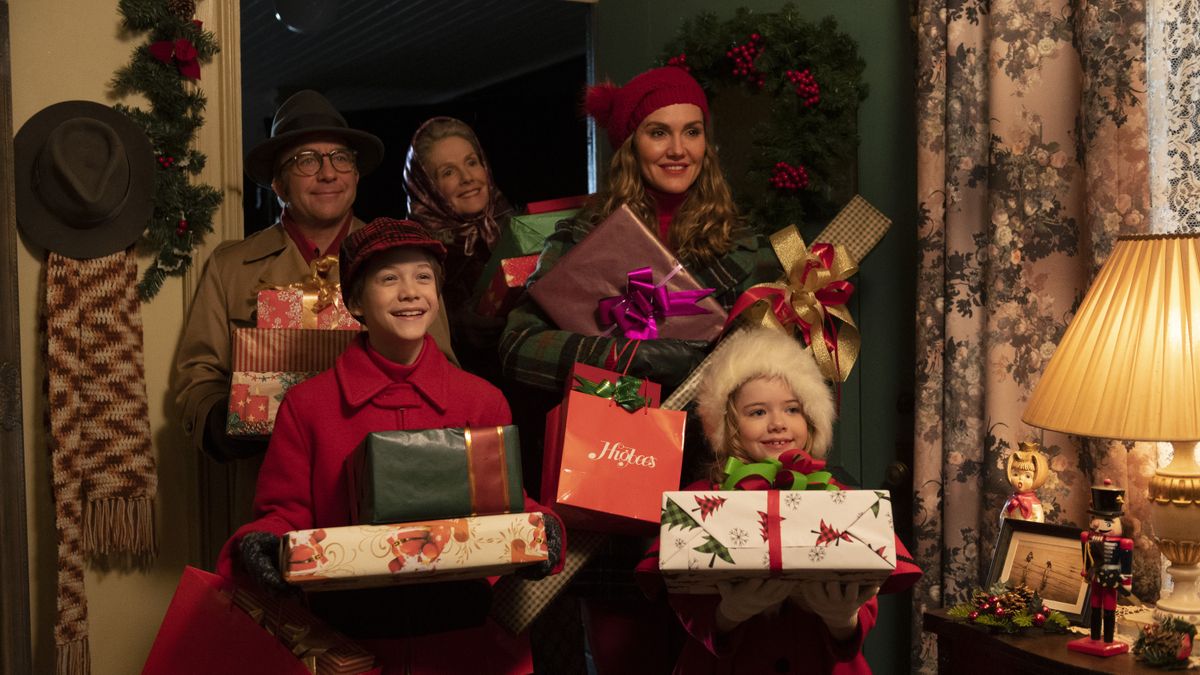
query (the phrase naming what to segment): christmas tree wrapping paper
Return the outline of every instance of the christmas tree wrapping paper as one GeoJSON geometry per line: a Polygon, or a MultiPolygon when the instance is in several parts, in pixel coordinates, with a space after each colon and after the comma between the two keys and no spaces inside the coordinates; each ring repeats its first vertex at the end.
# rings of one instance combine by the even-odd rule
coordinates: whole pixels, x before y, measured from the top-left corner
{"type": "Polygon", "coordinates": [[[233,368],[226,433],[232,436],[270,436],[280,402],[291,387],[333,366],[337,358],[358,335],[357,331],[339,330],[274,329],[247,328],[234,330],[233,368]]]}
{"type": "Polygon", "coordinates": [[[476,311],[482,316],[504,317],[508,314],[522,295],[526,282],[536,268],[539,257],[538,253],[524,256],[503,259],[478,303],[476,311]]]}
{"type": "Polygon", "coordinates": [[[376,432],[368,434],[346,461],[347,482],[350,490],[351,522],[357,524],[379,524],[504,513],[518,513],[524,510],[520,439],[516,425],[505,426],[376,432]]]}
{"type": "Polygon", "coordinates": [[[540,512],[531,512],[381,525],[361,525],[293,531],[282,537],[280,566],[285,580],[306,590],[316,591],[379,587],[400,584],[469,579],[507,574],[522,566],[542,562],[548,559],[543,516],[540,512]]]}
{"type": "Polygon", "coordinates": [[[673,592],[717,594],[716,582],[768,577],[792,580],[831,580],[882,583],[895,568],[894,532],[889,492],[871,490],[807,491],[667,491],[663,493],[660,538],[660,569],[673,592]]]}

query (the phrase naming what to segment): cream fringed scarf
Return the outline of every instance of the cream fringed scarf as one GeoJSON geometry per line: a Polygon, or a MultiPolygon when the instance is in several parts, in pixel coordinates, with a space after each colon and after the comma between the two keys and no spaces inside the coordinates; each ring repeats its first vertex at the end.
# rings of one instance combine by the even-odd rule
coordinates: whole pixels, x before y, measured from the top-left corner
{"type": "Polygon", "coordinates": [[[58,538],[58,566],[57,619],[55,629],[57,673],[67,675],[90,672],[83,556],[95,559],[112,556],[122,560],[145,561],[155,555],[154,503],[157,479],[149,426],[143,359],[142,320],[136,290],[137,267],[131,249],[95,259],[77,260],[49,252],[46,269],[46,361],[52,478],[58,538]]]}

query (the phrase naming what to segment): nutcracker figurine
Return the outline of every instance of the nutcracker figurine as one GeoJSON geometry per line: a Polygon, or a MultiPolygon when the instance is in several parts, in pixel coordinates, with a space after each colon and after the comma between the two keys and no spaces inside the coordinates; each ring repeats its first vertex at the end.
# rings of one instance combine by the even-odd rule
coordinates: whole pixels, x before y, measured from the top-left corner
{"type": "Polygon", "coordinates": [[[1089,581],[1091,589],[1090,602],[1090,637],[1077,639],[1068,643],[1068,649],[1105,657],[1128,652],[1129,644],[1114,641],[1116,600],[1119,589],[1131,591],[1133,540],[1121,536],[1123,531],[1120,518],[1123,514],[1125,490],[1112,486],[1111,480],[1105,479],[1103,485],[1091,487],[1092,501],[1090,530],[1081,533],[1084,575],[1089,581]],[[1101,641],[1101,626],[1104,635],[1101,641]]]}
{"type": "Polygon", "coordinates": [[[1045,522],[1044,510],[1035,491],[1048,480],[1050,472],[1047,459],[1036,442],[1022,442],[1017,450],[1010,454],[1006,468],[1006,475],[1014,491],[1001,510],[1001,522],[1006,518],[1038,522],[1045,522]]]}

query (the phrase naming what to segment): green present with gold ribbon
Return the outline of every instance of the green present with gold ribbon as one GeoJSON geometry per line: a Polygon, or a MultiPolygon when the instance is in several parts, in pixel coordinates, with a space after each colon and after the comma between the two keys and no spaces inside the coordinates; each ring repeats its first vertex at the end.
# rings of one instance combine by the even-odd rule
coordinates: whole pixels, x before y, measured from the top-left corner
{"type": "Polygon", "coordinates": [[[369,434],[346,461],[351,507],[351,522],[359,524],[381,524],[493,514],[523,512],[524,506],[520,445],[517,427],[507,426],[376,432],[369,434]]]}

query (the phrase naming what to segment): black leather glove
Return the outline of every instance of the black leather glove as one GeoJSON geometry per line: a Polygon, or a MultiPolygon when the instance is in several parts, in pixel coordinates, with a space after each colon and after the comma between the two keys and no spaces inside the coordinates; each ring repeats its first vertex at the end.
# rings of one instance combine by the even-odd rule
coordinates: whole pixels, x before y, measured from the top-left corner
{"type": "Polygon", "coordinates": [[[217,461],[224,462],[256,456],[265,453],[267,442],[258,439],[231,437],[226,434],[229,405],[228,398],[222,398],[215,403],[208,412],[202,446],[205,452],[217,461]]]}
{"type": "Polygon", "coordinates": [[[555,517],[543,514],[543,518],[548,554],[547,560],[539,563],[518,568],[515,572],[517,576],[527,580],[536,581],[544,578],[549,575],[554,568],[558,566],[563,554],[563,538],[559,523],[555,517]]]}
{"type": "MultiPolygon", "coordinates": [[[[689,340],[665,338],[642,341],[629,362],[628,374],[648,379],[662,386],[664,398],[682,383],[707,355],[710,343],[700,340],[689,340]]],[[[624,370],[624,363],[619,363],[616,369],[619,373],[624,370]]],[[[618,352],[625,345],[617,344],[618,352]]],[[[630,347],[627,351],[632,352],[634,348],[630,347]]],[[[623,361],[629,357],[622,357],[623,361]]]]}
{"type": "Polygon", "coordinates": [[[269,532],[261,531],[253,531],[244,535],[239,542],[238,547],[241,564],[243,568],[259,587],[273,594],[279,594],[287,591],[290,587],[283,579],[279,567],[280,537],[269,532]]]}

